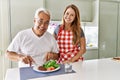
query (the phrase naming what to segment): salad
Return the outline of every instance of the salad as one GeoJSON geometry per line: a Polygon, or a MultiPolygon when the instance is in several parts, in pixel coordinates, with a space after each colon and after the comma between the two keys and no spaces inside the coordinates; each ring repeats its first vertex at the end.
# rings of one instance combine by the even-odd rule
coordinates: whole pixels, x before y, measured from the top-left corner
{"type": "Polygon", "coordinates": [[[55,70],[56,68],[60,67],[60,63],[59,65],[56,60],[50,60],[46,62],[43,64],[43,65],[38,67],[38,70],[47,71],[55,70]]]}

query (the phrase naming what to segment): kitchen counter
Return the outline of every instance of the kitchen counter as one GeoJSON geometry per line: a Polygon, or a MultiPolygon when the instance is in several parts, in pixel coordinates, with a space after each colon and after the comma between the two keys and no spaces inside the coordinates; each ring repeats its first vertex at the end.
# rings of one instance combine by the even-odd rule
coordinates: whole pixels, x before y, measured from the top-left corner
{"type": "MultiPolygon", "coordinates": [[[[90,60],[86,60],[82,62],[81,60],[81,62],[77,62],[72,64],[73,66],[73,70],[77,72],[75,73],[67,74],[66,72],[66,74],[51,76],[38,78],[32,79],[28,79],[31,80],[62,80],[60,79],[64,80],[62,79],[67,80],[119,80],[120,70],[120,61],[116,61],[111,59],[112,58],[108,58],[104,59],[98,59],[90,60]]],[[[20,80],[19,68],[12,68],[14,69],[9,69],[7,70],[5,80],[20,80]]]]}

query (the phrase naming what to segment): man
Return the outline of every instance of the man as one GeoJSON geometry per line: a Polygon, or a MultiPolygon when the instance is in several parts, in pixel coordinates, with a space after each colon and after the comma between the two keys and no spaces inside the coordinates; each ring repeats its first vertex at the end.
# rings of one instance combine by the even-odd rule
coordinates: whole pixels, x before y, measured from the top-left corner
{"type": "Polygon", "coordinates": [[[31,65],[35,63],[39,65],[42,65],[44,62],[45,61],[52,59],[58,59],[59,57],[59,55],[55,53],[58,53],[57,44],[53,36],[49,33],[47,31],[50,19],[50,14],[47,10],[43,9],[37,9],[34,18],[34,27],[19,32],[13,40],[9,46],[7,50],[7,56],[10,60],[15,61],[19,61],[19,67],[31,66],[31,65]]]}

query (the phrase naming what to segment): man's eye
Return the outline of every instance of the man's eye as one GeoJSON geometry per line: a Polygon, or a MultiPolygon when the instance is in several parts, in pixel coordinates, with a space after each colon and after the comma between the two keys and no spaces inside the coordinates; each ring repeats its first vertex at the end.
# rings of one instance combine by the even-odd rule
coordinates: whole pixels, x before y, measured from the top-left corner
{"type": "Polygon", "coordinates": [[[44,23],[48,25],[49,23],[50,22],[46,22],[44,23]]]}
{"type": "Polygon", "coordinates": [[[43,21],[41,20],[37,21],[40,23],[43,23],[43,21]]]}

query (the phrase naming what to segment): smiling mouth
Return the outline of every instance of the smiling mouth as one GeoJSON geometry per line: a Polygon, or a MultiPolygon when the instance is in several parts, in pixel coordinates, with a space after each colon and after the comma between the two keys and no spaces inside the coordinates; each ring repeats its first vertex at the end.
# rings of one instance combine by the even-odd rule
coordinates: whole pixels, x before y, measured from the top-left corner
{"type": "Polygon", "coordinates": [[[66,19],[66,21],[72,21],[70,19],[66,19]]]}
{"type": "Polygon", "coordinates": [[[46,29],[39,26],[38,29],[40,31],[45,31],[46,29]]]}

